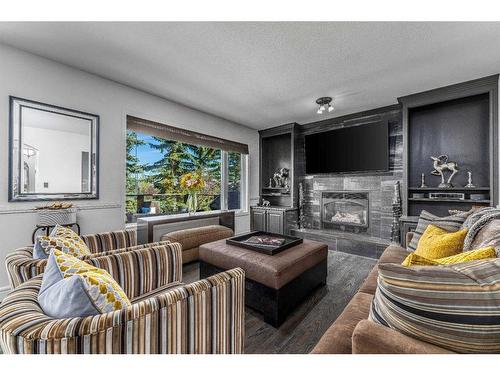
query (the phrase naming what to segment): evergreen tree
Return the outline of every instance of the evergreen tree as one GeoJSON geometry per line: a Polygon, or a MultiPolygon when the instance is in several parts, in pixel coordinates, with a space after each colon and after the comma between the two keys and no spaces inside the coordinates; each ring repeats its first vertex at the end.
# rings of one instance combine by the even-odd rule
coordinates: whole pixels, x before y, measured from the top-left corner
{"type": "Polygon", "coordinates": [[[137,156],[136,152],[137,146],[143,145],[146,143],[139,139],[136,133],[132,131],[128,131],[126,138],[126,190],[128,194],[132,194],[137,192],[137,189],[139,177],[144,171],[143,165],[141,165],[137,156]]]}

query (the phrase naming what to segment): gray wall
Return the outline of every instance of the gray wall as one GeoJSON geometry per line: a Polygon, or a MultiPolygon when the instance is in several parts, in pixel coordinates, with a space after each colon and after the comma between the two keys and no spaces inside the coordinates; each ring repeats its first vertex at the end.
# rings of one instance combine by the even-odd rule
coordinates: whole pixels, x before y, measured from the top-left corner
{"type": "MultiPolygon", "coordinates": [[[[90,233],[124,228],[125,158],[125,145],[126,115],[128,114],[248,144],[250,152],[249,161],[249,196],[251,200],[258,196],[258,135],[257,131],[145,93],[103,78],[9,47],[0,45],[0,201],[0,260],[3,264],[5,255],[18,247],[29,244],[32,231],[36,222],[36,216],[32,209],[38,203],[8,203],[8,96],[12,95],[92,113],[100,114],[100,199],[96,201],[76,201],[76,205],[82,208],[78,215],[78,219],[84,233],[90,233]]],[[[249,229],[249,216],[245,214],[236,218],[236,231],[241,232],[249,229]]],[[[7,275],[4,267],[0,267],[0,298],[8,289],[7,275]]]]}

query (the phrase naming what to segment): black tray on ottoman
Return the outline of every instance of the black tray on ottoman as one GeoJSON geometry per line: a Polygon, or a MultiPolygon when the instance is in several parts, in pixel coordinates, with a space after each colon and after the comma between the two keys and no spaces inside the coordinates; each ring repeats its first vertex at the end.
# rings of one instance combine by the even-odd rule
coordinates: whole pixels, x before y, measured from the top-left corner
{"type": "Polygon", "coordinates": [[[258,252],[268,255],[274,255],[279,253],[289,248],[297,245],[303,242],[302,238],[284,235],[261,231],[255,231],[242,235],[230,238],[226,240],[226,243],[232,245],[244,248],[258,252]],[[261,237],[273,238],[282,239],[285,241],[280,245],[268,245],[253,243],[245,242],[252,237],[261,237]]]}

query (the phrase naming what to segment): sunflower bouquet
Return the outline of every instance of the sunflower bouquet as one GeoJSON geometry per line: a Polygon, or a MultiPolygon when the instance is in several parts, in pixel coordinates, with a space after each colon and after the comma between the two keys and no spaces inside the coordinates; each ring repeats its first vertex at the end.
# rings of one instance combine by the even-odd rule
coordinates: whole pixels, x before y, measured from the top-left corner
{"type": "Polygon", "coordinates": [[[197,211],[197,193],[203,189],[206,185],[205,181],[199,173],[189,172],[180,177],[180,185],[184,190],[188,192],[188,197],[186,202],[187,206],[189,212],[192,213],[197,211]]]}

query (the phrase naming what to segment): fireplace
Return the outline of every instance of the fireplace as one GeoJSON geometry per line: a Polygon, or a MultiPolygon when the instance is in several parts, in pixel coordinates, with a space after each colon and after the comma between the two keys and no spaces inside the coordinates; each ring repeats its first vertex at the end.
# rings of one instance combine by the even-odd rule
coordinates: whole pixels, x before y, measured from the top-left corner
{"type": "Polygon", "coordinates": [[[352,191],[323,191],[321,197],[321,224],[323,228],[339,229],[344,230],[353,230],[354,232],[365,231],[369,225],[369,196],[368,192],[352,191]]]}

